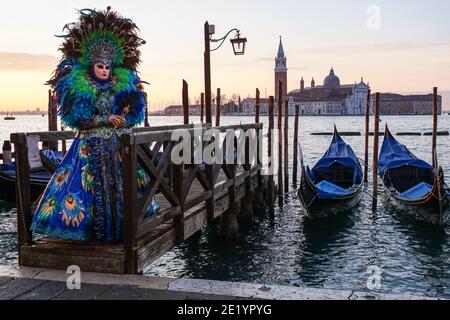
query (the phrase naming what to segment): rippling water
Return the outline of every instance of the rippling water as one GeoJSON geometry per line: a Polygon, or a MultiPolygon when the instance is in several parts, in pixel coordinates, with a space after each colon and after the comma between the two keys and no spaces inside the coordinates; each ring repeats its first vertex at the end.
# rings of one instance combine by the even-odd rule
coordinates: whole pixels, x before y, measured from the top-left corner
{"type": "MultiPolygon", "coordinates": [[[[367,193],[359,207],[341,216],[328,219],[313,220],[306,218],[298,200],[294,197],[287,199],[283,209],[276,208],[275,216],[271,218],[264,212],[256,213],[254,224],[241,224],[238,239],[225,241],[221,236],[220,223],[213,224],[170,252],[147,268],[146,275],[198,278],[326,288],[365,290],[369,275],[367,271],[369,266],[381,267],[382,273],[381,287],[378,291],[388,293],[409,293],[450,298],[450,226],[435,227],[413,222],[390,210],[381,196],[377,213],[371,213],[371,197],[367,193]]],[[[310,136],[311,132],[331,131],[335,122],[341,131],[363,131],[364,118],[359,117],[307,117],[300,120],[301,139],[305,161],[311,165],[322,156],[332,137],[310,136]]],[[[0,264],[16,264],[15,243],[15,211],[12,206],[0,202],[0,264]]],[[[382,117],[383,123],[388,122],[393,133],[405,131],[431,131],[431,117],[406,117],[382,117]]],[[[400,141],[408,145],[415,154],[427,161],[431,161],[431,137],[397,137],[400,141]]],[[[446,175],[450,177],[450,137],[438,137],[439,160],[444,167],[446,175]]],[[[36,118],[32,121],[28,118],[19,118],[14,129],[21,127],[23,131],[44,130],[46,119],[36,118]]],[[[344,137],[353,146],[357,156],[364,158],[364,137],[344,137]]],[[[226,124],[245,123],[254,120],[249,117],[224,117],[222,121],[226,124]]],[[[181,122],[181,118],[154,118],[153,124],[177,124],[181,122]]],[[[439,130],[450,130],[450,116],[442,116],[439,120],[439,130]]],[[[2,126],[0,132],[0,141],[9,135],[2,126]]],[[[290,123],[292,140],[293,118],[290,123]]],[[[366,193],[371,192],[370,182],[366,193]]],[[[267,117],[262,120],[267,127],[267,117]]]]}

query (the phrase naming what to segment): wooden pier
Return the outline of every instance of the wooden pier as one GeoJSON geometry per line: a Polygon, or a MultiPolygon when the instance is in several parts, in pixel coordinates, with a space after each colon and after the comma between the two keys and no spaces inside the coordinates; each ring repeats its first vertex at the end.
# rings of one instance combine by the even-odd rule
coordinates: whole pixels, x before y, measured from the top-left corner
{"type": "MultiPolygon", "coordinates": [[[[45,145],[54,145],[75,139],[75,132],[14,133],[10,136],[16,152],[17,178],[16,186],[19,248],[19,265],[23,266],[60,269],[66,270],[70,265],[77,265],[84,271],[121,274],[139,274],[151,263],[219,217],[223,216],[225,227],[237,225],[237,215],[241,214],[241,201],[254,201],[246,198],[255,190],[263,190],[265,185],[261,172],[262,166],[259,161],[254,162],[249,155],[251,139],[246,137],[245,160],[244,165],[214,164],[187,164],[175,165],[172,161],[172,151],[180,142],[171,140],[174,130],[183,129],[191,133],[195,130],[193,125],[173,126],[135,129],[132,134],[126,134],[121,137],[122,158],[122,173],[124,184],[124,236],[123,243],[112,244],[90,243],[80,243],[47,239],[34,240],[30,229],[33,209],[37,205],[30,200],[30,169],[28,157],[27,136],[34,136],[45,145]],[[138,200],[136,170],[138,163],[151,178],[151,182],[145,191],[145,196],[138,200]],[[145,219],[145,210],[154,196],[162,209],[151,218],[145,219]]],[[[263,128],[263,124],[256,124],[214,127],[224,134],[227,130],[239,130],[259,133],[263,128]]],[[[202,152],[213,142],[203,142],[202,152]]],[[[203,133],[212,126],[203,124],[203,133]]],[[[54,168],[46,168],[54,172],[54,168]]]]}

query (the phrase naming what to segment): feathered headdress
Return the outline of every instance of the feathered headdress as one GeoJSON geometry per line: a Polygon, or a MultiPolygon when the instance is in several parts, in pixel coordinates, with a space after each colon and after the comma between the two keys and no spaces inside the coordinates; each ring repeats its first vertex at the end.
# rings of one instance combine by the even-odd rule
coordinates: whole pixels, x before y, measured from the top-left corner
{"type": "Polygon", "coordinates": [[[49,84],[54,85],[62,77],[68,74],[71,70],[74,64],[81,64],[84,68],[89,69],[96,62],[100,61],[113,67],[121,67],[133,70],[135,71],[140,61],[140,51],[137,49],[146,42],[138,36],[139,29],[133,21],[129,19],[121,17],[118,13],[111,11],[111,7],[107,7],[106,11],[98,11],[90,9],[85,9],[79,10],[80,18],[78,22],[66,24],[63,29],[68,34],[56,36],[65,40],[60,49],[64,55],[49,84]]]}
{"type": "Polygon", "coordinates": [[[59,105],[59,114],[62,119],[63,123],[73,128],[78,128],[80,122],[92,118],[95,111],[95,103],[99,90],[91,80],[90,76],[93,64],[97,62],[102,62],[111,66],[113,78],[111,82],[111,89],[115,96],[115,99],[112,112],[119,115],[124,114],[124,110],[128,110],[126,118],[127,124],[134,125],[143,122],[143,111],[147,104],[146,97],[143,91],[142,83],[137,73],[137,67],[140,61],[140,52],[138,48],[146,42],[138,36],[139,28],[129,19],[124,18],[107,6],[106,11],[98,11],[90,9],[79,10],[80,18],[78,22],[64,25],[63,31],[67,31],[66,35],[56,36],[65,39],[60,49],[63,53],[63,57],[48,83],[54,90],[57,96],[57,100],[55,105],[59,105]]]}

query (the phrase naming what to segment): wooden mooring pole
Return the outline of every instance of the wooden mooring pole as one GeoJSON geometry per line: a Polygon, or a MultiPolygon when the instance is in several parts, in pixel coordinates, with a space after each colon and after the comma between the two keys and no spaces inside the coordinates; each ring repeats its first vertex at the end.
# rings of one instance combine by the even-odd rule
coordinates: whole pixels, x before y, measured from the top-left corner
{"type": "Polygon", "coordinates": [[[365,151],[364,172],[364,182],[367,183],[368,181],[368,175],[369,149],[369,139],[370,131],[369,133],[370,119],[370,109],[371,95],[371,91],[369,88],[367,95],[366,109],[365,116],[365,151]]]}
{"type": "Polygon", "coordinates": [[[289,174],[289,101],[285,100],[284,121],[284,192],[286,195],[289,191],[289,179],[290,181],[289,174]]]}
{"type": "Polygon", "coordinates": [[[375,94],[374,117],[374,139],[373,162],[373,203],[372,207],[373,211],[377,210],[378,185],[378,164],[379,142],[379,112],[380,96],[380,92],[375,94]]]}
{"type": "MultiPolygon", "coordinates": [[[[64,157],[67,153],[67,142],[68,141],[64,140],[62,142],[62,151],[64,157]]],[[[65,128],[62,124],[61,126],[61,131],[64,132],[65,130],[65,128]]]]}
{"type": "MultiPolygon", "coordinates": [[[[149,109],[148,103],[147,103],[145,109],[145,117],[144,126],[146,127],[150,127],[149,120],[149,111],[148,107],[149,109]]],[[[144,92],[145,98],[147,102],[147,94],[147,93],[144,92]]]]}
{"type": "Polygon", "coordinates": [[[433,91],[433,106],[432,111],[433,119],[432,140],[432,159],[433,167],[437,169],[437,165],[438,163],[437,158],[437,154],[436,150],[437,146],[437,139],[438,119],[438,88],[434,86],[433,91]]]}
{"type": "Polygon", "coordinates": [[[260,121],[260,92],[258,88],[256,90],[256,95],[255,112],[255,123],[259,123],[260,121]]]}
{"type": "Polygon", "coordinates": [[[204,123],[205,109],[205,94],[203,93],[201,93],[201,101],[200,99],[201,107],[201,114],[200,119],[201,123],[204,123]]]}
{"type": "Polygon", "coordinates": [[[220,126],[221,118],[220,120],[221,112],[221,89],[219,88],[217,89],[216,106],[216,126],[218,127],[220,126]]]}
{"type": "Polygon", "coordinates": [[[272,215],[274,211],[273,209],[274,201],[273,195],[274,197],[274,173],[275,175],[274,169],[275,163],[273,155],[274,155],[273,146],[273,142],[274,120],[274,96],[270,96],[269,99],[269,111],[268,109],[269,117],[268,140],[268,159],[269,163],[268,182],[268,200],[270,212],[272,215]]]}
{"type": "Polygon", "coordinates": [[[278,141],[278,147],[279,145],[278,152],[278,189],[279,205],[281,206],[283,203],[283,196],[282,198],[283,190],[283,143],[282,118],[283,114],[282,110],[283,102],[283,85],[282,81],[279,82],[278,103],[277,117],[278,141]]]}
{"type": "MultiPolygon", "coordinates": [[[[257,209],[261,209],[262,211],[264,200],[264,194],[267,190],[264,183],[263,184],[263,179],[262,174],[258,174],[258,187],[259,193],[258,191],[256,205],[257,209]]],[[[263,134],[263,130],[259,128],[256,132],[258,138],[257,153],[257,163],[262,166],[263,160],[262,140],[264,139],[263,134]]],[[[260,92],[258,88],[256,90],[256,94],[255,117],[255,124],[260,124],[260,92]]]]}
{"type": "Polygon", "coordinates": [[[183,104],[183,112],[184,124],[187,125],[189,124],[189,100],[188,85],[186,81],[184,79],[183,82],[182,96],[183,104]]]}
{"type": "Polygon", "coordinates": [[[296,104],[295,109],[295,119],[294,130],[293,155],[293,184],[295,189],[297,187],[298,179],[298,151],[299,153],[298,147],[299,139],[298,141],[299,127],[299,118],[300,106],[296,104]]]}
{"type": "MultiPolygon", "coordinates": [[[[57,109],[54,105],[54,99],[52,90],[48,90],[48,131],[49,131],[53,132],[58,131],[58,124],[57,126],[58,120],[57,109]]],[[[58,143],[56,142],[45,142],[43,147],[53,151],[57,151],[58,149],[58,143]]]]}

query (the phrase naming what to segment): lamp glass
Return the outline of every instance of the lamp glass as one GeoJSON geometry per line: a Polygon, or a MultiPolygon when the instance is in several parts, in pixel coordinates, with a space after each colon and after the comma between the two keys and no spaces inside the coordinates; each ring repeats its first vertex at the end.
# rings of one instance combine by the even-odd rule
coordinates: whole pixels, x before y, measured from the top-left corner
{"type": "Polygon", "coordinates": [[[247,41],[247,39],[246,38],[242,38],[238,37],[236,38],[231,40],[232,46],[233,46],[233,50],[235,55],[244,55],[245,53],[245,49],[247,41]]]}

